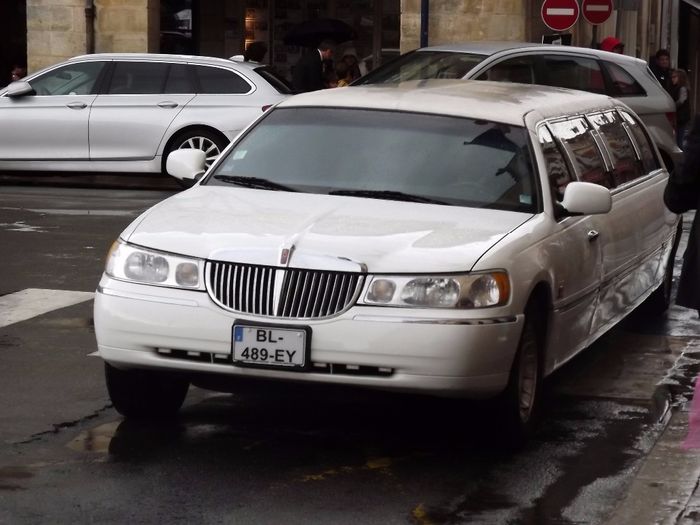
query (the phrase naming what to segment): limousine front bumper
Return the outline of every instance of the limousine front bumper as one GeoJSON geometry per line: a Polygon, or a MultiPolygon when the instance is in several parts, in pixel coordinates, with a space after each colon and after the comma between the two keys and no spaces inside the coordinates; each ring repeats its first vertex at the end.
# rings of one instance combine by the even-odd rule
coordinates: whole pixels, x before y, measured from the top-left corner
{"type": "Polygon", "coordinates": [[[142,368],[198,375],[211,374],[233,381],[240,377],[306,382],[340,384],[451,397],[485,398],[497,394],[505,387],[523,326],[524,315],[493,316],[488,310],[460,311],[416,310],[377,307],[355,306],[336,317],[316,320],[291,320],[232,314],[217,306],[206,293],[128,283],[103,276],[95,297],[95,325],[99,354],[108,363],[119,368],[142,368]],[[235,321],[287,327],[307,327],[311,330],[310,361],[304,370],[240,367],[232,363],[232,327],[235,321]]]}

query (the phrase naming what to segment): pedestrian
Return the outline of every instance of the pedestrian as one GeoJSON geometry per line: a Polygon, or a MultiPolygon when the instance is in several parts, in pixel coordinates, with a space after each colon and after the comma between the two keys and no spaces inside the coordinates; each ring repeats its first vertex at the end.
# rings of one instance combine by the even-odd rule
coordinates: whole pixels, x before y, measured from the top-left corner
{"type": "Polygon", "coordinates": [[[671,75],[672,71],[671,64],[671,59],[669,51],[665,49],[659,49],[655,54],[649,65],[650,69],[661,85],[670,93],[672,85],[671,75]]]}
{"type": "Polygon", "coordinates": [[[620,54],[624,54],[624,43],[618,39],[612,36],[608,36],[601,41],[600,46],[601,50],[620,54]]]}
{"type": "Polygon", "coordinates": [[[250,43],[243,54],[243,58],[245,62],[251,62],[262,63],[266,54],[268,50],[267,46],[264,42],[260,41],[255,41],[250,43]]]}
{"type": "Polygon", "coordinates": [[[682,69],[674,69],[671,74],[671,89],[670,93],[676,104],[676,137],[679,148],[683,149],[683,144],[687,131],[687,127],[690,122],[691,117],[689,85],[686,71],[682,69]]]}
{"type": "Polygon", "coordinates": [[[305,54],[298,60],[294,67],[292,72],[293,82],[293,88],[296,93],[301,93],[323,89],[326,87],[324,75],[324,61],[329,61],[333,59],[334,44],[330,41],[322,41],[316,50],[305,54]]]}
{"type": "Polygon", "coordinates": [[[12,69],[11,72],[10,76],[11,82],[17,81],[26,76],[26,67],[19,65],[15,64],[12,69]]]}
{"type": "Polygon", "coordinates": [[[335,70],[337,79],[337,87],[347,87],[353,80],[350,67],[348,65],[345,61],[341,61],[336,64],[335,70]]]}
{"type": "Polygon", "coordinates": [[[351,47],[346,49],[343,54],[342,60],[348,67],[351,80],[349,81],[351,82],[361,77],[363,73],[362,72],[358,57],[355,49],[351,47]]]}
{"type": "MultiPolygon", "coordinates": [[[[700,210],[700,114],[696,114],[693,125],[687,135],[685,145],[685,161],[680,173],[675,172],[670,175],[664,194],[664,201],[668,209],[674,213],[680,214],[692,210],[700,210]]],[[[684,254],[676,300],[677,305],[697,310],[700,316],[700,213],[696,213],[689,233],[687,246],[684,254]]]]}

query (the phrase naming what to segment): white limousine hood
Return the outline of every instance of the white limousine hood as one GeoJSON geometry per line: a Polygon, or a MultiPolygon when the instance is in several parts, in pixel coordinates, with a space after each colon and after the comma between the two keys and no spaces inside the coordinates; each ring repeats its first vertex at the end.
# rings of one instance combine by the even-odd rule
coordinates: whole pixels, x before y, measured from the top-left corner
{"type": "Polygon", "coordinates": [[[321,195],[210,186],[198,186],[161,202],[136,220],[121,236],[130,243],[174,253],[202,258],[282,267],[282,251],[290,249],[289,266],[340,269],[333,261],[353,262],[363,266],[371,273],[459,272],[469,270],[486,251],[511,231],[530,218],[532,214],[350,197],[321,195]]]}

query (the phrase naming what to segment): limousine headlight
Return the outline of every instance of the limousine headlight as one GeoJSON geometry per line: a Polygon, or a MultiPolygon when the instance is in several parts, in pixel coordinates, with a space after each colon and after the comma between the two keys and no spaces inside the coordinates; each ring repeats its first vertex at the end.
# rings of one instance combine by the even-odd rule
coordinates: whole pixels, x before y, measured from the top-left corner
{"type": "Polygon", "coordinates": [[[479,308],[505,305],[510,297],[510,283],[506,271],[491,271],[493,272],[445,276],[375,276],[370,283],[363,301],[365,304],[385,306],[442,308],[479,308]]]}
{"type": "Polygon", "coordinates": [[[164,286],[191,289],[204,289],[202,275],[203,264],[201,260],[148,249],[128,244],[117,240],[110,249],[107,258],[105,273],[113,278],[133,282],[164,286]]]}

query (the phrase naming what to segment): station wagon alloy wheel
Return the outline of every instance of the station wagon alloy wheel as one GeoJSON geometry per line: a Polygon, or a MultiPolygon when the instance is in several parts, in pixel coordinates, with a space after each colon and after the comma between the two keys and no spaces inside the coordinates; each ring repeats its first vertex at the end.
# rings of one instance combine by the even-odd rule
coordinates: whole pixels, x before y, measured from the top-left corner
{"type": "Polygon", "coordinates": [[[206,155],[206,168],[208,169],[216,160],[219,156],[223,148],[218,145],[214,140],[208,137],[199,135],[189,137],[178,145],[175,149],[198,149],[204,151],[206,155]]]}

